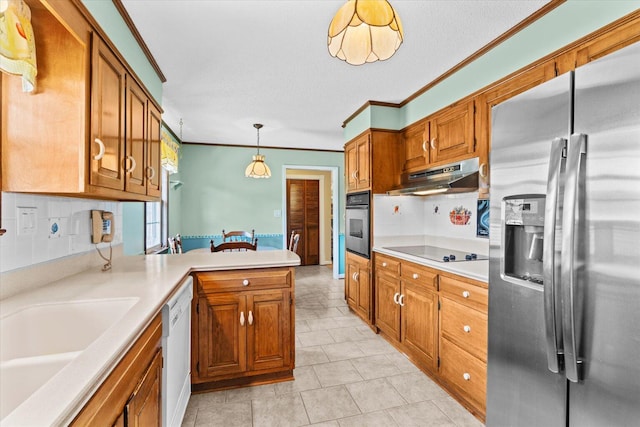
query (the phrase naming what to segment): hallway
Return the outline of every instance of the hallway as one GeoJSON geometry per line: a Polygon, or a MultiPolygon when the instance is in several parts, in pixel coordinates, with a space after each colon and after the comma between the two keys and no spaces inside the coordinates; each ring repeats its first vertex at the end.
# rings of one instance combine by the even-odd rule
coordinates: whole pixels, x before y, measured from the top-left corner
{"type": "Polygon", "coordinates": [[[348,309],[344,300],[344,280],[332,280],[332,269],[327,266],[296,267],[296,358],[295,381],[192,395],[182,426],[256,426],[301,426],[310,425],[342,427],[385,426],[482,426],[482,424],[417,368],[402,354],[376,334],[348,309]]]}

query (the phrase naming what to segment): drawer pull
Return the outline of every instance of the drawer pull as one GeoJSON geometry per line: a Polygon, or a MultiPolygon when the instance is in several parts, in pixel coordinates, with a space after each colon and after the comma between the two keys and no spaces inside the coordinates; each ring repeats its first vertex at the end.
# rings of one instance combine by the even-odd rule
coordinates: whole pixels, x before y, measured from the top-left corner
{"type": "Polygon", "coordinates": [[[471,379],[471,375],[470,374],[465,372],[464,374],[463,372],[463,378],[465,381],[469,381],[471,379]]]}
{"type": "Polygon", "coordinates": [[[419,277],[420,276],[416,273],[415,273],[412,275],[413,279],[418,279],[419,277]]]}
{"type": "Polygon", "coordinates": [[[468,291],[464,291],[463,290],[462,295],[465,298],[469,298],[470,296],[470,292],[468,291]]]}
{"type": "Polygon", "coordinates": [[[471,331],[471,327],[468,325],[464,325],[463,330],[465,331],[463,332],[469,333],[471,331]]]}
{"type": "Polygon", "coordinates": [[[243,286],[248,286],[250,282],[249,281],[248,279],[244,279],[242,283],[243,286]]]}
{"type": "Polygon", "coordinates": [[[382,267],[387,267],[387,263],[385,262],[383,262],[382,265],[382,267]]]}
{"type": "Polygon", "coordinates": [[[400,295],[400,293],[395,293],[393,299],[394,303],[399,304],[398,298],[400,295]]]}

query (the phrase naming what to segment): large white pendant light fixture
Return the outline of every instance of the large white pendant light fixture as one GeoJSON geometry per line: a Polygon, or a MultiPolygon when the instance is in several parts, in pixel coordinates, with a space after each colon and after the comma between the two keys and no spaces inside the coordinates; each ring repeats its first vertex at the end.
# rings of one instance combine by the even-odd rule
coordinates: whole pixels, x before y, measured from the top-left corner
{"type": "Polygon", "coordinates": [[[352,65],[360,65],[365,63],[389,59],[397,50],[403,41],[403,28],[399,17],[391,5],[387,0],[349,0],[338,11],[330,23],[328,31],[328,49],[331,56],[341,59],[352,65]]]}
{"type": "Polygon", "coordinates": [[[271,172],[269,168],[265,162],[265,156],[259,154],[259,130],[264,126],[261,124],[253,124],[254,128],[256,128],[257,132],[257,154],[252,157],[253,159],[251,163],[247,167],[245,171],[245,176],[253,178],[271,178],[271,172]]]}

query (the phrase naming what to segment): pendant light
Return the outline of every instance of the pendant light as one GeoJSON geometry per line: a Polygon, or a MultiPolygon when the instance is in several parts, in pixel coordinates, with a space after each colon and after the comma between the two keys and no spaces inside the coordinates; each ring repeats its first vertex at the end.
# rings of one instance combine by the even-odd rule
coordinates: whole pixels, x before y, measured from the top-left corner
{"type": "Polygon", "coordinates": [[[359,65],[369,62],[388,59],[394,54],[403,42],[403,28],[399,17],[388,0],[348,0],[338,11],[330,23],[328,31],[328,49],[331,56],[343,60],[352,65],[359,65]]]}
{"type": "Polygon", "coordinates": [[[245,176],[253,178],[271,178],[271,172],[269,168],[265,162],[265,156],[259,154],[259,130],[264,126],[261,124],[253,124],[254,128],[256,128],[257,132],[257,154],[252,157],[253,159],[251,163],[247,167],[245,171],[245,176]]]}

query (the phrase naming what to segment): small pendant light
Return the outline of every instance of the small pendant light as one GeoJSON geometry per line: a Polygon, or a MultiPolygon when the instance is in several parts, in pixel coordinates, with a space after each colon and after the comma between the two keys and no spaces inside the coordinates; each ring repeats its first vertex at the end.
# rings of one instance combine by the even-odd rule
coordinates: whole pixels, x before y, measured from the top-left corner
{"type": "Polygon", "coordinates": [[[252,157],[253,159],[251,163],[247,167],[245,171],[245,176],[253,178],[271,178],[271,172],[269,168],[265,162],[265,156],[259,154],[259,130],[264,126],[261,124],[253,124],[254,128],[256,128],[257,132],[257,154],[252,157]]]}

